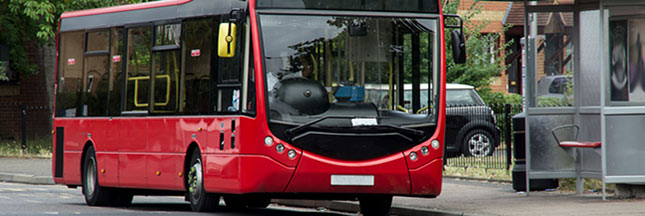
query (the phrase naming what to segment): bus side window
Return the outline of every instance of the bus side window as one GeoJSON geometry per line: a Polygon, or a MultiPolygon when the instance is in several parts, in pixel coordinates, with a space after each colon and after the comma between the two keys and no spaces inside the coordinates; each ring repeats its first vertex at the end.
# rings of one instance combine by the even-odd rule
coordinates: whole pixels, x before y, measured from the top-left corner
{"type": "Polygon", "coordinates": [[[123,89],[123,59],[124,37],[124,28],[113,28],[111,32],[110,55],[109,59],[110,63],[110,74],[108,88],[109,93],[108,96],[108,116],[119,116],[121,113],[121,101],[123,89]]]}
{"type": "Polygon", "coordinates": [[[189,20],[184,20],[183,25],[183,63],[184,71],[181,92],[182,98],[180,99],[181,103],[180,109],[184,114],[191,115],[200,115],[212,113],[214,110],[208,107],[212,107],[210,98],[212,93],[214,96],[214,83],[211,78],[212,64],[212,51],[214,39],[213,26],[216,26],[215,18],[211,17],[189,20]]]}
{"type": "Polygon", "coordinates": [[[90,31],[86,33],[87,42],[83,65],[84,65],[83,86],[82,92],[83,96],[83,104],[81,108],[82,111],[81,116],[107,116],[107,110],[108,94],[109,64],[108,56],[109,54],[109,30],[102,30],[98,31],[90,31]]]}
{"type": "Polygon", "coordinates": [[[140,27],[128,29],[127,50],[128,55],[126,59],[127,63],[126,80],[126,86],[125,111],[148,111],[150,80],[150,76],[151,72],[150,67],[151,52],[152,28],[148,26],[149,27],[140,27]]]}
{"type": "Polygon", "coordinates": [[[83,73],[82,63],[85,49],[85,31],[77,31],[75,32],[69,32],[61,33],[59,53],[60,51],[58,78],[57,82],[58,84],[56,100],[56,117],[69,117],[80,116],[81,113],[80,108],[83,73]]]}
{"type": "MultiPolygon", "coordinates": [[[[245,33],[245,29],[241,28],[237,30],[236,38],[238,38],[234,53],[237,54],[229,58],[223,57],[219,57],[218,79],[217,86],[217,113],[236,113],[240,111],[241,105],[242,95],[240,91],[242,86],[240,76],[243,69],[244,59],[243,49],[245,49],[244,42],[246,40],[240,40],[245,33]]],[[[227,16],[223,16],[222,22],[228,22],[227,16]]]]}
{"type": "Polygon", "coordinates": [[[152,84],[152,113],[164,113],[168,114],[178,112],[179,97],[180,83],[179,79],[180,75],[180,46],[181,24],[165,24],[155,26],[154,33],[154,47],[152,47],[152,78],[150,79],[152,84]]]}

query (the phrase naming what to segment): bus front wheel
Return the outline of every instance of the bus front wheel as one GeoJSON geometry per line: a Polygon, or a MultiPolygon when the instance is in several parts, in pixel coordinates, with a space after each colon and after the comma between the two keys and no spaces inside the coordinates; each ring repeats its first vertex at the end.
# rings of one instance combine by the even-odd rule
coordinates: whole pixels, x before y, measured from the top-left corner
{"type": "Polygon", "coordinates": [[[360,197],[359,199],[360,209],[361,213],[365,216],[388,216],[391,208],[392,200],[392,195],[371,195],[370,196],[360,197]]]}
{"type": "Polygon", "coordinates": [[[219,205],[220,196],[219,195],[206,192],[204,188],[203,173],[203,165],[201,155],[199,148],[195,148],[192,155],[188,169],[188,175],[186,176],[187,192],[188,199],[190,202],[192,210],[198,212],[207,212],[216,210],[219,205]]]}

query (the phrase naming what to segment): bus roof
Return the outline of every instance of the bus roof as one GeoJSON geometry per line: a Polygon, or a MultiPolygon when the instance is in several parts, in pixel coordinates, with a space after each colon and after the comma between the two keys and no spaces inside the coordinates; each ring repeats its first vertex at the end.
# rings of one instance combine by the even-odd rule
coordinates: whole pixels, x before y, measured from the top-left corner
{"type": "Polygon", "coordinates": [[[115,26],[119,26],[136,25],[160,21],[176,20],[185,18],[229,14],[233,8],[247,9],[248,2],[244,0],[166,0],[151,2],[93,9],[68,12],[62,13],[61,18],[60,31],[65,32],[69,31],[107,28],[115,26]]]}
{"type": "Polygon", "coordinates": [[[91,9],[75,11],[66,12],[61,15],[61,19],[69,18],[74,17],[95,15],[102,14],[120,12],[147,9],[154,8],[171,6],[183,4],[193,0],[162,0],[164,1],[145,2],[147,3],[132,4],[109,7],[91,9]]]}

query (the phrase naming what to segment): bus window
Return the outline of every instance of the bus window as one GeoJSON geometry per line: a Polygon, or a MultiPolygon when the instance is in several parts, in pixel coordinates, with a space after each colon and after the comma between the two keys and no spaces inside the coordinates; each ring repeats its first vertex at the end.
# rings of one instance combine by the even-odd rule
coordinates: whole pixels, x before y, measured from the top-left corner
{"type": "Polygon", "coordinates": [[[84,59],[84,82],[82,91],[84,98],[81,116],[107,116],[107,108],[106,104],[108,100],[107,95],[109,73],[108,75],[109,66],[108,55],[109,31],[93,31],[87,33],[87,48],[84,59]]]}
{"type": "Polygon", "coordinates": [[[212,82],[211,75],[211,61],[213,42],[214,41],[213,34],[216,19],[212,18],[201,18],[203,19],[187,20],[183,22],[183,46],[184,70],[182,90],[183,99],[182,108],[185,114],[192,115],[208,114],[214,112],[214,109],[209,109],[210,105],[212,91],[214,82],[212,82]]]}
{"type": "MultiPolygon", "coordinates": [[[[217,113],[234,113],[240,111],[241,91],[240,93],[241,86],[240,77],[243,67],[244,55],[239,54],[229,58],[219,58],[219,68],[218,72],[219,76],[217,87],[218,88],[217,99],[217,113]]],[[[236,40],[235,53],[241,53],[245,49],[244,40],[236,40]]],[[[236,38],[243,38],[242,35],[246,33],[240,24],[236,33],[236,38]]]]}
{"type": "Polygon", "coordinates": [[[126,104],[125,111],[148,111],[150,80],[150,68],[152,28],[150,27],[139,27],[128,29],[127,67],[126,104]]]}
{"type": "Polygon", "coordinates": [[[85,42],[85,32],[78,31],[76,32],[69,32],[61,33],[60,40],[60,48],[57,97],[56,100],[56,117],[72,117],[83,112],[79,112],[83,73],[82,62],[85,42]]]}
{"type": "Polygon", "coordinates": [[[180,58],[179,46],[181,31],[181,24],[168,24],[164,25],[156,26],[155,31],[155,45],[153,48],[152,70],[154,78],[152,81],[153,85],[153,107],[152,109],[154,113],[172,113],[177,111],[178,98],[179,92],[179,76],[180,70],[179,66],[180,58]]]}
{"type": "Polygon", "coordinates": [[[123,57],[124,35],[124,28],[113,28],[111,32],[111,38],[110,55],[109,59],[111,63],[110,64],[109,92],[108,107],[108,116],[119,116],[121,111],[121,102],[123,87],[123,63],[122,59],[123,57]]]}

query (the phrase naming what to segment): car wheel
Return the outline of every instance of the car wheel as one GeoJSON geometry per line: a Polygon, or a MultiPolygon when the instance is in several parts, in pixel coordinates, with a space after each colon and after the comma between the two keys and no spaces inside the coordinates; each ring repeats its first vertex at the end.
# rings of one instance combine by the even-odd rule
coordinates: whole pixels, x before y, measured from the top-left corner
{"type": "Polygon", "coordinates": [[[216,210],[219,206],[220,195],[219,195],[206,192],[204,188],[203,173],[203,166],[202,161],[201,154],[198,148],[195,148],[192,154],[190,165],[188,169],[188,175],[186,175],[187,191],[188,200],[190,201],[191,209],[197,212],[207,212],[216,210]]]}
{"type": "Polygon", "coordinates": [[[463,153],[465,156],[482,157],[489,156],[493,154],[494,148],[494,139],[492,135],[488,131],[480,129],[476,129],[467,133],[463,140],[463,153]]]}

